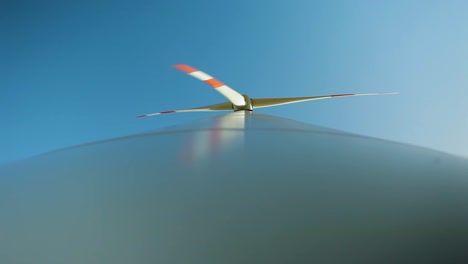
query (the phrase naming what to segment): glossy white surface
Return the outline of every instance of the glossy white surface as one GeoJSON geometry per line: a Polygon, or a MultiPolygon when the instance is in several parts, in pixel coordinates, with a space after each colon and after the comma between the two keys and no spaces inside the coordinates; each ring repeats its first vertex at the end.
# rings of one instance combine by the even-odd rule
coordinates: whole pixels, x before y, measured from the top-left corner
{"type": "Polygon", "coordinates": [[[0,168],[0,263],[315,263],[367,263],[464,262],[468,243],[468,161],[436,151],[375,139],[261,114],[240,111],[217,117],[204,119],[158,131],[78,146],[46,154],[0,168]]]}

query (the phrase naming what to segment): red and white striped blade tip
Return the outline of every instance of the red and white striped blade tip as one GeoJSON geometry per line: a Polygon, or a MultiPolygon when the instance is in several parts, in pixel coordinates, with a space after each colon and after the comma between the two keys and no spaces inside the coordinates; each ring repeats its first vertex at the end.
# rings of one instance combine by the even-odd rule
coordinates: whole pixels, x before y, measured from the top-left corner
{"type": "Polygon", "coordinates": [[[200,70],[185,64],[175,64],[174,67],[191,76],[199,80],[204,82],[208,85],[215,89],[224,96],[232,103],[237,106],[244,106],[246,103],[244,97],[239,93],[227,85],[210,75],[200,70]]]}
{"type": "Polygon", "coordinates": [[[190,73],[198,71],[198,70],[188,65],[184,64],[175,64],[172,66],[184,72],[189,73],[190,73]]]}
{"type": "Polygon", "coordinates": [[[136,116],[136,118],[141,118],[157,115],[165,114],[176,113],[178,111],[182,111],[180,110],[170,110],[168,111],[159,112],[148,114],[147,114],[136,116]]]}

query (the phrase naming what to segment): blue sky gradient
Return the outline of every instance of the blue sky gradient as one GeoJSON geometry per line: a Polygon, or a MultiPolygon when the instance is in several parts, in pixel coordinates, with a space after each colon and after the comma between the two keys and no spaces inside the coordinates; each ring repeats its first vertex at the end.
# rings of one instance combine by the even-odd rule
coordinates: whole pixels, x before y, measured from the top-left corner
{"type": "Polygon", "coordinates": [[[252,98],[305,96],[360,92],[400,91],[400,95],[392,96],[339,98],[256,110],[261,112],[366,135],[428,147],[468,157],[468,28],[468,1],[246,1],[45,1],[2,1],[0,8],[0,26],[3,33],[0,45],[0,101],[2,126],[0,130],[0,164],[63,147],[151,130],[220,113],[188,113],[136,119],[136,115],[159,111],[206,105],[226,101],[223,97],[202,83],[172,68],[172,64],[185,63],[205,71],[242,93],[249,94],[252,98]]]}

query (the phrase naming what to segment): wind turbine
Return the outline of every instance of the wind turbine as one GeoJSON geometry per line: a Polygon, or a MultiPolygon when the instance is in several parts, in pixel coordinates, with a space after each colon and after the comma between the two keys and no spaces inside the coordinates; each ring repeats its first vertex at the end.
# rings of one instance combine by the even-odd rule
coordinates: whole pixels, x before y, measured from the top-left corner
{"type": "Polygon", "coordinates": [[[254,112],[254,108],[311,100],[370,94],[348,94],[292,98],[249,99],[204,73],[184,65],[175,65],[180,69],[209,84],[228,98],[229,102],[203,107],[155,113],[140,117],[169,113],[199,111],[234,110],[234,112],[194,121],[160,130],[84,144],[51,152],[0,167],[0,263],[178,263],[234,264],[329,263],[468,263],[466,251],[468,240],[468,160],[434,150],[354,134],[254,112]]]}
{"type": "Polygon", "coordinates": [[[324,99],[329,99],[342,97],[357,96],[386,95],[395,94],[398,92],[382,93],[372,93],[336,94],[316,96],[282,98],[263,98],[253,99],[245,94],[241,94],[225,84],[204,72],[184,64],[175,64],[174,67],[201,81],[206,83],[229,100],[229,102],[199,107],[176,110],[171,110],[140,115],[136,118],[140,118],[158,115],[185,112],[226,111],[230,110],[239,111],[251,111],[255,108],[262,108],[288,104],[324,99]]]}

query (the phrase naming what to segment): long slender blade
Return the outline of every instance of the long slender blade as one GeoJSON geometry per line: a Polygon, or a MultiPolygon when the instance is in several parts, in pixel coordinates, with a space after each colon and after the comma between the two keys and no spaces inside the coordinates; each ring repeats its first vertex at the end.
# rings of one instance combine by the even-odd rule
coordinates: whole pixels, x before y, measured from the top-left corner
{"type": "Polygon", "coordinates": [[[136,116],[136,118],[140,118],[158,115],[185,112],[199,112],[216,111],[220,111],[233,110],[232,104],[229,102],[225,102],[227,103],[216,104],[207,106],[192,108],[176,110],[173,110],[158,112],[136,116]]]}
{"type": "Polygon", "coordinates": [[[346,94],[338,94],[319,96],[302,97],[280,98],[268,98],[252,99],[254,108],[261,108],[274,106],[301,102],[314,100],[327,99],[342,97],[355,96],[362,96],[379,95],[383,95],[398,94],[398,92],[392,92],[388,93],[368,93],[346,94]]]}
{"type": "Polygon", "coordinates": [[[224,96],[233,104],[237,106],[244,106],[246,103],[244,97],[239,93],[230,87],[209,75],[199,70],[187,65],[181,64],[175,64],[174,67],[204,82],[209,85],[224,96]]]}

